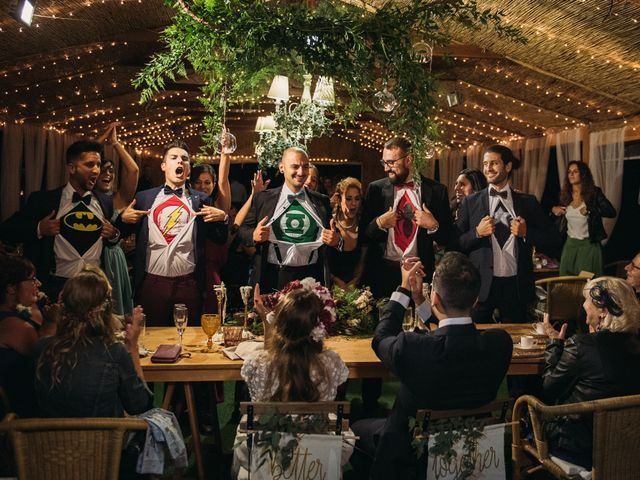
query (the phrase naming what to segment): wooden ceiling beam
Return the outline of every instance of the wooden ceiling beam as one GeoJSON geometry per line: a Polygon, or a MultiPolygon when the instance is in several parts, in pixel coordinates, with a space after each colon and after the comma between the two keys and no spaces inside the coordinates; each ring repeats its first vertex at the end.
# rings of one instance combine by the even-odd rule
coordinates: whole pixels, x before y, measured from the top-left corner
{"type": "Polygon", "coordinates": [[[582,123],[589,123],[589,119],[584,119],[560,112],[548,109],[540,105],[531,103],[525,100],[517,98],[496,90],[480,85],[474,84],[464,80],[459,80],[457,84],[461,83],[468,86],[468,88],[475,89],[480,89],[485,91],[492,95],[496,95],[520,104],[554,116],[554,118],[564,117],[582,123]]]}
{"type": "Polygon", "coordinates": [[[614,101],[624,103],[632,106],[640,110],[640,103],[621,97],[614,95],[567,78],[517,59],[512,57],[504,57],[507,59],[523,67],[545,76],[550,77],[565,82],[594,94],[607,98],[614,101]]]}
{"type": "Polygon", "coordinates": [[[453,43],[447,46],[437,46],[433,48],[433,57],[440,57],[445,56],[461,58],[488,59],[505,59],[504,56],[489,51],[476,45],[468,44],[453,44],[453,43]]]}

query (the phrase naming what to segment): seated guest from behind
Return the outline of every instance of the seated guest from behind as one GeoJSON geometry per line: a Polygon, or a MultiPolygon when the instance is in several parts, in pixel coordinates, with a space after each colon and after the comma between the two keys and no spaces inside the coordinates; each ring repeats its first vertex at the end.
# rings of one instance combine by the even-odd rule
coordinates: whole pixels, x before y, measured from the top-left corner
{"type": "Polygon", "coordinates": [[[105,276],[100,270],[91,268],[83,270],[66,282],[61,294],[62,307],[56,335],[42,339],[38,346],[39,354],[37,364],[35,389],[41,413],[47,417],[122,417],[125,411],[132,415],[142,413],[151,407],[152,395],[145,384],[139,359],[138,340],[140,332],[142,308],[134,308],[132,323],[126,326],[125,343],[116,341],[111,304],[111,289],[105,276]]]}
{"type": "MultiPolygon", "coordinates": [[[[338,387],[348,379],[348,369],[337,353],[323,348],[323,335],[317,332],[325,332],[320,319],[324,309],[323,301],[312,291],[304,288],[290,291],[279,302],[274,312],[273,332],[266,342],[265,349],[246,359],[241,370],[241,375],[247,384],[252,401],[261,402],[275,401],[282,402],[305,402],[334,401],[336,396],[338,387]]],[[[234,470],[236,475],[240,465],[246,468],[248,460],[245,446],[235,449],[234,470]]],[[[255,294],[255,308],[264,319],[267,313],[257,284],[255,294]]],[[[343,442],[342,464],[346,463],[353,449],[352,445],[343,442]]],[[[235,443],[243,440],[238,436],[235,443]]]]}
{"type": "Polygon", "coordinates": [[[448,252],[442,259],[434,272],[431,296],[432,311],[439,321],[439,328],[428,334],[401,331],[406,308],[410,303],[411,291],[422,287],[423,269],[418,257],[410,257],[401,268],[402,284],[392,295],[376,329],[372,346],[382,363],[402,382],[389,418],[361,420],[353,425],[354,433],[360,437],[352,463],[362,478],[372,479],[407,478],[415,463],[415,456],[412,450],[408,417],[416,416],[416,409],[472,409],[493,401],[510,364],[512,349],[512,338],[503,330],[494,329],[478,331],[471,320],[471,310],[478,296],[480,285],[480,273],[467,257],[457,252],[448,252]]]}
{"type": "MultiPolygon", "coordinates": [[[[585,300],[583,306],[585,310],[590,334],[577,334],[565,340],[566,325],[558,332],[552,327],[546,315],[545,326],[547,333],[553,340],[548,346],[545,353],[546,366],[543,375],[543,387],[547,401],[559,404],[567,404],[618,396],[640,394],[640,308],[633,290],[624,280],[612,277],[599,277],[589,282],[584,289],[585,300]]],[[[571,416],[547,425],[547,436],[553,455],[590,469],[592,465],[592,418],[585,416],[571,416]]]]}
{"type": "Polygon", "coordinates": [[[21,417],[34,416],[37,410],[33,388],[34,368],[32,357],[33,352],[40,335],[55,329],[55,322],[48,321],[41,323],[31,316],[37,309],[36,303],[38,299],[40,283],[35,276],[35,268],[31,262],[25,258],[0,254],[0,385],[8,395],[11,409],[21,417]]]}

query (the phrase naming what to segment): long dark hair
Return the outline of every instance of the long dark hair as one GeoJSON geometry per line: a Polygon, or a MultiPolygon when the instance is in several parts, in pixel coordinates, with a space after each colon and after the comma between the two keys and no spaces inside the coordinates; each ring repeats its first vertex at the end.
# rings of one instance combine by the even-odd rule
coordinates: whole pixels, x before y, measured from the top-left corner
{"type": "Polygon", "coordinates": [[[111,288],[105,275],[100,269],[87,267],[76,275],[67,280],[61,293],[62,313],[57,325],[57,333],[44,350],[38,361],[36,373],[40,380],[46,372],[50,374],[52,388],[60,383],[62,371],[66,368],[71,370],[76,366],[78,359],[78,347],[88,344],[95,341],[109,345],[115,343],[115,338],[111,299],[111,288]]]}
{"type": "Polygon", "coordinates": [[[316,325],[319,317],[323,310],[323,305],[319,297],[312,292],[301,289],[297,289],[290,292],[280,301],[275,311],[275,329],[266,346],[271,358],[270,371],[270,380],[279,382],[276,391],[271,398],[272,401],[317,401],[321,398],[318,386],[311,380],[311,372],[314,368],[320,372],[321,378],[327,376],[319,356],[323,348],[323,341],[315,341],[311,336],[311,332],[316,325]]]}
{"type": "Polygon", "coordinates": [[[473,189],[474,194],[475,193],[487,187],[487,182],[486,178],[483,173],[479,170],[471,168],[466,168],[460,171],[459,175],[464,175],[469,181],[473,189]]]}
{"type": "Polygon", "coordinates": [[[190,188],[192,188],[199,176],[203,173],[211,175],[214,186],[211,196],[212,199],[215,200],[217,196],[218,192],[218,188],[217,175],[214,168],[208,164],[203,163],[193,166],[191,171],[190,178],[190,188]]]}
{"type": "Polygon", "coordinates": [[[580,174],[580,178],[581,194],[585,204],[589,204],[595,195],[596,189],[592,174],[587,164],[581,161],[574,160],[569,162],[567,166],[565,178],[563,183],[563,187],[560,196],[560,203],[565,206],[570,204],[572,201],[572,186],[569,181],[568,174],[569,169],[572,165],[576,165],[580,174]]]}
{"type": "Polygon", "coordinates": [[[6,301],[7,289],[11,286],[15,286],[33,276],[35,272],[35,268],[28,258],[0,253],[0,304],[4,304],[6,301]]]}

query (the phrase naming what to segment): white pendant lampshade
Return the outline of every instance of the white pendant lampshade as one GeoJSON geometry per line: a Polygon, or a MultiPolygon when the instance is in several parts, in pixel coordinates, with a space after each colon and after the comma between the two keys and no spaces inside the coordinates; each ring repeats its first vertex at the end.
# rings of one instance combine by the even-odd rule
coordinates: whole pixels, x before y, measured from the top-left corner
{"type": "Polygon", "coordinates": [[[258,117],[256,124],[255,131],[258,132],[267,132],[274,131],[276,126],[273,116],[269,115],[270,116],[262,116],[258,117]]]}
{"type": "Polygon", "coordinates": [[[335,94],[334,90],[333,79],[329,77],[320,76],[318,80],[316,86],[313,97],[313,102],[321,106],[325,107],[333,105],[335,102],[335,94]]]}
{"type": "Polygon", "coordinates": [[[276,75],[273,80],[271,86],[267,95],[267,97],[276,100],[276,102],[288,102],[289,98],[289,81],[288,77],[280,75],[276,75]]]}

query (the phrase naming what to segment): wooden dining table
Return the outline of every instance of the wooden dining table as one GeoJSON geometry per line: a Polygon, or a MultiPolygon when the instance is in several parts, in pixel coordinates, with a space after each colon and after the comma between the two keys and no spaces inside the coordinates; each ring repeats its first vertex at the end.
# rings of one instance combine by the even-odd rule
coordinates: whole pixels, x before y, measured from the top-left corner
{"type": "MultiPolygon", "coordinates": [[[[183,351],[186,356],[171,364],[152,363],[149,356],[140,359],[146,382],[168,382],[162,408],[169,408],[177,384],[181,385],[184,390],[193,442],[198,478],[203,479],[205,475],[203,465],[198,421],[193,392],[193,382],[241,380],[240,371],[243,364],[242,360],[230,360],[216,345],[211,352],[206,349],[207,337],[200,327],[188,327],[183,336],[183,351]]],[[[349,378],[376,378],[389,377],[390,373],[382,364],[371,347],[371,338],[335,336],[325,339],[325,347],[338,353],[349,369],[349,378]]],[[[541,373],[543,366],[542,348],[529,351],[521,350],[514,346],[514,351],[507,375],[536,375],[541,373]]],[[[179,337],[176,329],[172,327],[148,327],[143,340],[145,348],[153,352],[160,344],[179,344],[179,337]]],[[[521,335],[533,335],[532,324],[477,324],[477,329],[498,328],[506,330],[517,344],[521,335]]]]}

